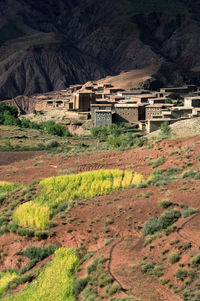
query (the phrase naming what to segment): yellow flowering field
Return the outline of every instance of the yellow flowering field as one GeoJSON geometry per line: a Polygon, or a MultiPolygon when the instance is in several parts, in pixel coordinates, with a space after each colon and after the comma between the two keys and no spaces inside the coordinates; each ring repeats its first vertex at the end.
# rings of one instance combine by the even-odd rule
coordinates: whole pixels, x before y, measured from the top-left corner
{"type": "Polygon", "coordinates": [[[54,301],[52,300],[61,301],[75,301],[74,290],[74,275],[79,265],[79,261],[75,251],[76,250],[70,249],[61,248],[55,251],[55,257],[51,263],[47,265],[45,269],[39,274],[38,279],[31,283],[20,293],[16,295],[10,296],[3,299],[5,301],[54,301]]]}
{"type": "Polygon", "coordinates": [[[41,193],[33,201],[23,204],[17,208],[13,215],[13,221],[19,225],[43,230],[47,226],[54,208],[63,202],[69,202],[75,199],[89,199],[99,195],[104,195],[122,188],[126,188],[130,185],[137,185],[145,182],[145,178],[141,174],[130,171],[124,171],[116,169],[112,170],[102,170],[85,172],[78,174],[68,175],[48,178],[41,181],[40,185],[42,189],[41,193]]]}

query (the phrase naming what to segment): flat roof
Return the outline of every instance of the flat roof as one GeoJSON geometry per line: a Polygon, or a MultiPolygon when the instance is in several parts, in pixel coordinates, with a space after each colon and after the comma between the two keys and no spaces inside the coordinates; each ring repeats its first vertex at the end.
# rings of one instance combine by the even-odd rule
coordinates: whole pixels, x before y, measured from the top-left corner
{"type": "Polygon", "coordinates": [[[112,113],[112,110],[95,110],[95,113],[99,113],[97,112],[103,113],[104,112],[108,113],[112,113]]]}
{"type": "Polygon", "coordinates": [[[136,104],[130,104],[124,103],[126,104],[119,103],[121,104],[115,104],[115,107],[128,107],[137,108],[140,107],[136,104]]]}
{"type": "Polygon", "coordinates": [[[100,103],[96,103],[98,104],[91,104],[92,107],[99,106],[112,106],[112,104],[104,103],[106,104],[100,103]]]}
{"type": "Polygon", "coordinates": [[[153,104],[151,105],[147,105],[146,108],[156,108],[169,107],[173,107],[173,104],[153,104]]]}
{"type": "Polygon", "coordinates": [[[185,97],[184,100],[194,100],[192,99],[200,100],[200,96],[194,96],[192,97],[185,97]]]}
{"type": "Polygon", "coordinates": [[[157,98],[155,96],[157,95],[153,94],[135,94],[134,97],[139,98],[146,98],[150,97],[153,98],[157,98]]]}

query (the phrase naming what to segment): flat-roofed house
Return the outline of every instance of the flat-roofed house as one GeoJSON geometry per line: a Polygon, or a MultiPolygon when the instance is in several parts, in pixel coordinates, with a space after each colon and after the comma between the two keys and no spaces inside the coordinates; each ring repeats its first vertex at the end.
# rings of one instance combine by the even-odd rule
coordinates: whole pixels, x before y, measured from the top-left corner
{"type": "Polygon", "coordinates": [[[146,120],[149,120],[154,118],[154,116],[158,116],[160,115],[161,117],[162,113],[163,108],[164,109],[173,107],[173,104],[155,104],[151,105],[147,105],[145,108],[146,112],[145,116],[146,114],[146,120]]]}
{"type": "Polygon", "coordinates": [[[104,110],[112,110],[113,106],[113,104],[105,103],[97,103],[95,104],[91,104],[90,108],[91,110],[91,118],[94,122],[95,118],[95,111],[104,110]]]}
{"type": "Polygon", "coordinates": [[[74,93],[73,96],[73,109],[74,109],[80,112],[86,112],[90,111],[90,105],[95,103],[96,101],[95,93],[93,92],[83,91],[79,91],[81,92],[74,93]]]}
{"type": "Polygon", "coordinates": [[[186,107],[190,107],[199,108],[200,106],[200,96],[196,96],[194,97],[185,97],[184,100],[184,106],[186,107]]]}
{"type": "Polygon", "coordinates": [[[94,125],[97,126],[103,126],[112,124],[112,111],[110,110],[95,110],[94,113],[94,125]]]}
{"type": "Polygon", "coordinates": [[[136,104],[121,103],[119,104],[115,104],[115,122],[118,123],[123,122],[134,123],[139,121],[140,120],[144,120],[145,118],[145,110],[144,106],[136,104]]]}

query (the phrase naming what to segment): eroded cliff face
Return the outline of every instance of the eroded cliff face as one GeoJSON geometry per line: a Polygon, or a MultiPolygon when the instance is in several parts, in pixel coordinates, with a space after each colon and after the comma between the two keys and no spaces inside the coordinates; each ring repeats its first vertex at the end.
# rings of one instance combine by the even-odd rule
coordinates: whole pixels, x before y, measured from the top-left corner
{"type": "Polygon", "coordinates": [[[173,0],[166,2],[162,0],[147,1],[143,0],[139,2],[135,0],[104,0],[100,1],[88,0],[44,0],[37,3],[32,0],[1,0],[0,6],[0,99],[7,99],[22,94],[28,95],[66,88],[69,84],[80,83],[101,78],[107,75],[113,75],[125,70],[137,69],[156,64],[161,64],[160,72],[154,75],[155,80],[159,79],[161,85],[172,84],[181,84],[187,81],[197,81],[199,77],[200,63],[199,45],[200,41],[200,7],[197,1],[173,0]],[[167,71],[168,63],[172,77],[167,71]]]}

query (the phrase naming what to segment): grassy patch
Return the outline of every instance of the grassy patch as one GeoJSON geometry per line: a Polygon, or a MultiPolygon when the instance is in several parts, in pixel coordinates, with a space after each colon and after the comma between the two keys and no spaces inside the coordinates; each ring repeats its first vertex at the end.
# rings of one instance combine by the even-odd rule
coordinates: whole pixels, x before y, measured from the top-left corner
{"type": "Polygon", "coordinates": [[[165,163],[166,162],[166,158],[163,156],[159,158],[154,160],[149,163],[148,164],[149,167],[150,165],[154,168],[156,168],[165,163]]]}

